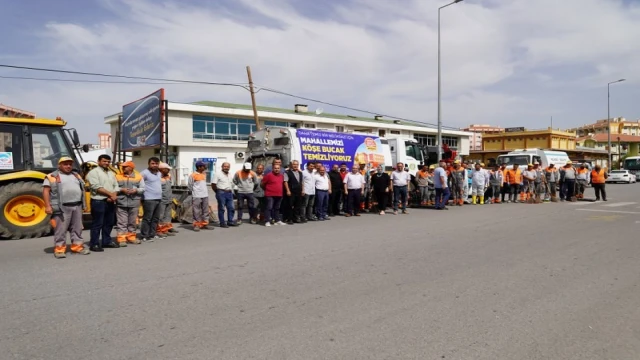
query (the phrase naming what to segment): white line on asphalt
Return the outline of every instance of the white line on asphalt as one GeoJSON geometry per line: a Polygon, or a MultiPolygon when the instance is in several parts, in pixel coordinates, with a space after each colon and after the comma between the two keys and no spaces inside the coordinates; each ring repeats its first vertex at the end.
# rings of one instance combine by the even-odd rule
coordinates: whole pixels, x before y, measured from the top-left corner
{"type": "Polygon", "coordinates": [[[614,213],[629,214],[640,214],[640,212],[621,211],[609,210],[588,209],[587,209],[576,209],[576,211],[581,211],[600,212],[614,213]]]}
{"type": "Polygon", "coordinates": [[[588,205],[593,204],[596,202],[579,201],[577,202],[569,202],[568,205],[577,206],[588,205]]]}
{"type": "Polygon", "coordinates": [[[611,204],[603,205],[603,207],[619,207],[623,206],[632,205],[636,204],[636,202],[621,202],[619,203],[615,203],[611,204]]]}

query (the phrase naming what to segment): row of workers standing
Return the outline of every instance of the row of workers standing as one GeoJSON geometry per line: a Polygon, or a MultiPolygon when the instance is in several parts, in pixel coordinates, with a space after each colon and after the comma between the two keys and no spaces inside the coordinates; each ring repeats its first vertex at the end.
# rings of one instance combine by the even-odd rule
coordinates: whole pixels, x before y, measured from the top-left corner
{"type": "Polygon", "coordinates": [[[442,209],[451,201],[452,205],[462,206],[467,198],[470,187],[472,196],[471,204],[528,202],[533,199],[544,201],[557,201],[557,189],[560,188],[560,201],[570,200],[584,197],[584,191],[590,183],[595,189],[596,202],[601,199],[606,201],[605,183],[607,178],[606,170],[597,165],[591,172],[584,164],[577,168],[569,161],[558,170],[553,163],[544,169],[538,163],[530,164],[523,171],[517,163],[507,170],[506,164],[496,165],[489,169],[485,169],[483,163],[467,164],[456,161],[451,167],[442,161],[437,169],[433,164],[428,168],[424,167],[416,175],[420,197],[423,205],[434,205],[438,209],[442,209]]]}
{"type": "Polygon", "coordinates": [[[121,164],[122,171],[117,174],[110,169],[111,157],[105,154],[99,156],[97,166],[88,172],[85,179],[90,191],[90,206],[92,221],[90,235],[89,250],[84,246],[82,218],[83,211],[87,206],[85,198],[85,182],[79,174],[73,170],[73,159],[66,157],[59,158],[57,170],[47,175],[43,183],[43,196],[46,214],[51,214],[54,231],[54,257],[65,258],[67,253],[66,234],[70,233],[72,253],[87,255],[93,252],[103,252],[105,248],[118,248],[143,242],[149,242],[177,233],[171,222],[171,204],[172,200],[170,166],[162,162],[156,157],[149,158],[148,168],[140,172],[134,172],[135,166],[132,162],[125,162],[121,164]],[[136,233],[140,203],[144,196],[140,239],[136,233]],[[110,236],[116,225],[116,240],[110,236]]]}
{"type": "MultiPolygon", "coordinates": [[[[251,163],[245,163],[242,169],[233,174],[229,173],[230,163],[222,163],[221,172],[214,175],[211,185],[217,199],[219,227],[226,228],[241,225],[243,221],[243,207],[247,207],[251,224],[262,223],[266,226],[305,223],[309,221],[325,221],[334,216],[343,215],[347,217],[360,216],[361,211],[370,207],[373,193],[377,193],[380,214],[384,214],[388,200],[395,199],[393,207],[395,215],[400,210],[407,214],[408,185],[412,181],[409,173],[403,170],[403,164],[399,163],[396,170],[389,177],[380,166],[370,174],[363,165],[354,165],[349,172],[346,164],[334,165],[329,170],[319,162],[310,161],[305,164],[305,169],[300,169],[300,161],[292,160],[284,169],[281,159],[275,159],[266,171],[264,164],[258,164],[254,170],[251,163]],[[237,188],[237,205],[233,200],[234,187],[237,188]]],[[[196,232],[208,226],[207,187],[204,176],[206,168],[204,163],[196,163],[197,171],[189,177],[189,188],[194,199],[193,206],[194,221],[193,228],[196,232]]]]}

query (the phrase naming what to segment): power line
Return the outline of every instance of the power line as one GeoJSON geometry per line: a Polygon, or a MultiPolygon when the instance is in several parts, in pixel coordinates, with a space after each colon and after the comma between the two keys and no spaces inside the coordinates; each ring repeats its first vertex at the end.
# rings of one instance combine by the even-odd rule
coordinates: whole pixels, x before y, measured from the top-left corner
{"type": "MultiPolygon", "coordinates": [[[[299,99],[313,102],[326,105],[349,110],[389,118],[417,124],[426,125],[437,127],[437,125],[435,124],[419,121],[390,115],[386,115],[382,113],[378,112],[374,112],[346,106],[335,104],[320,100],[304,97],[269,88],[265,87],[261,87],[261,90],[299,99]]],[[[443,126],[445,128],[452,130],[460,130],[453,127],[449,127],[443,126]]]]}
{"type": "MultiPolygon", "coordinates": [[[[248,87],[243,83],[227,83],[174,79],[156,78],[122,75],[99,73],[43,68],[21,66],[4,64],[0,64],[0,68],[7,68],[34,71],[60,73],[76,75],[92,76],[136,80],[142,80],[155,81],[146,84],[164,84],[168,85],[173,84],[196,84],[207,85],[230,86],[239,87],[244,89],[250,91],[248,87]]],[[[388,115],[378,112],[374,112],[328,102],[301,96],[270,88],[262,86],[255,92],[265,91],[302,100],[308,101],[353,111],[374,115],[421,125],[426,125],[436,127],[436,124],[419,121],[396,116],[388,115]]],[[[72,79],[53,79],[39,78],[17,77],[10,77],[0,76],[0,78],[9,78],[29,80],[79,82],[111,83],[134,84],[145,84],[145,82],[111,82],[94,80],[72,79]]],[[[443,126],[443,128],[454,130],[459,130],[453,127],[443,126]]]]}
{"type": "Polygon", "coordinates": [[[93,83],[116,84],[145,84],[168,85],[189,85],[187,84],[171,82],[154,82],[132,81],[118,81],[96,80],[68,79],[50,78],[19,77],[18,76],[0,76],[0,78],[5,79],[29,80],[40,81],[66,82],[81,83],[93,83]]]}
{"type": "Polygon", "coordinates": [[[75,71],[55,69],[18,66],[14,65],[0,64],[0,68],[8,68],[24,70],[48,72],[90,76],[117,78],[136,80],[163,81],[173,83],[180,83],[199,84],[210,85],[229,86],[240,87],[248,91],[246,84],[234,83],[211,82],[188,80],[183,80],[160,78],[156,78],[133,76],[98,73],[75,71]]]}

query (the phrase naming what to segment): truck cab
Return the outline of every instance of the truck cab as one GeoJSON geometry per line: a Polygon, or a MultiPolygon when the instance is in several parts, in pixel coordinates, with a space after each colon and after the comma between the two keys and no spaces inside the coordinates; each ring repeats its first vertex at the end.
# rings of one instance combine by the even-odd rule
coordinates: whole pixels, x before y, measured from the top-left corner
{"type": "Polygon", "coordinates": [[[410,174],[414,176],[421,166],[425,164],[425,156],[422,145],[419,144],[415,139],[409,138],[388,138],[387,141],[389,145],[393,167],[399,162],[402,162],[408,169],[410,174]]]}

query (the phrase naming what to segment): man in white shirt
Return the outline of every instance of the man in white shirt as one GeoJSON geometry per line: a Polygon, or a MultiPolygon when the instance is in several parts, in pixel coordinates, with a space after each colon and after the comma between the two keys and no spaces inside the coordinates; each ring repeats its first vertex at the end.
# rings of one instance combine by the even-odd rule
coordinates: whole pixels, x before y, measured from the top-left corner
{"type": "Polygon", "coordinates": [[[315,166],[317,165],[313,162],[308,162],[306,165],[306,169],[303,173],[303,189],[304,195],[303,200],[303,217],[308,221],[316,221],[317,219],[314,213],[314,203],[316,199],[315,182],[314,176],[316,173],[315,166]]]}
{"type": "Polygon", "coordinates": [[[228,162],[224,162],[221,167],[222,171],[215,174],[211,184],[212,189],[216,195],[218,211],[218,216],[221,228],[227,228],[230,226],[237,226],[237,223],[233,220],[235,212],[233,200],[233,175],[229,175],[230,165],[228,162]],[[227,213],[227,220],[225,223],[225,208],[227,213]]]}
{"type": "Polygon", "coordinates": [[[401,208],[403,214],[407,214],[407,202],[408,186],[411,181],[411,176],[408,172],[404,171],[404,165],[401,161],[396,164],[396,169],[391,175],[391,180],[393,189],[394,199],[393,207],[394,209],[394,215],[397,215],[400,201],[402,202],[401,208]]]}
{"type": "Polygon", "coordinates": [[[352,172],[347,174],[343,180],[345,193],[347,194],[347,197],[345,217],[356,216],[360,216],[359,211],[360,205],[360,201],[361,197],[364,193],[365,182],[364,177],[359,171],[359,166],[355,164],[352,168],[352,172]]]}
{"type": "Polygon", "coordinates": [[[315,209],[317,220],[323,221],[330,220],[328,213],[329,197],[331,193],[331,189],[329,176],[326,174],[326,170],[323,165],[317,164],[317,172],[313,176],[314,183],[315,189],[315,209]]]}

